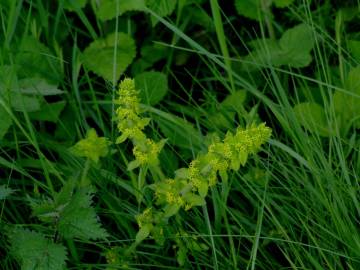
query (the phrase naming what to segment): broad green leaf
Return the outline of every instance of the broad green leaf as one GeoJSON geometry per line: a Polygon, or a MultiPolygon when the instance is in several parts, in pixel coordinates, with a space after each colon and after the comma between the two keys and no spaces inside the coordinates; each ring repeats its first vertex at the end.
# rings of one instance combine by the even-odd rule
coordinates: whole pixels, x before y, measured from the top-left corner
{"type": "Polygon", "coordinates": [[[6,185],[1,185],[0,188],[0,200],[4,200],[5,199],[15,191],[10,188],[5,186],[6,185]]]}
{"type": "Polygon", "coordinates": [[[135,78],[136,89],[140,90],[140,96],[143,103],[150,105],[154,105],[160,102],[165,96],[168,90],[168,83],[166,75],[160,72],[152,71],[148,72],[145,72],[138,75],[135,78]]]}
{"type": "Polygon", "coordinates": [[[297,119],[302,125],[305,128],[310,132],[317,133],[322,136],[326,137],[330,135],[331,131],[328,126],[328,122],[323,107],[316,103],[309,102],[306,102],[295,105],[293,108],[297,119]]]}
{"type": "Polygon", "coordinates": [[[92,71],[107,80],[111,81],[113,78],[113,71],[115,67],[115,79],[117,80],[120,76],[132,62],[136,54],[136,49],[134,40],[128,35],[124,33],[118,33],[117,40],[115,38],[117,33],[112,33],[107,36],[103,39],[99,39],[92,42],[84,51],[82,56],[82,60],[86,68],[92,71]],[[116,49],[116,58],[114,64],[114,52],[116,49]]]}
{"type": "Polygon", "coordinates": [[[145,1],[143,0],[100,0],[102,1],[98,1],[98,5],[96,11],[95,10],[96,15],[99,19],[103,21],[112,19],[116,17],[116,16],[120,16],[124,13],[130,11],[144,11],[145,9],[145,1]]]}
{"type": "Polygon", "coordinates": [[[11,125],[12,125],[12,121],[11,117],[5,109],[0,105],[0,140],[2,139],[7,132],[11,125]]]}
{"type": "Polygon", "coordinates": [[[64,93],[65,92],[59,89],[58,89],[57,85],[51,84],[50,84],[43,79],[39,78],[27,78],[19,81],[19,92],[23,94],[46,96],[59,95],[64,93]]]}
{"type": "Polygon", "coordinates": [[[75,11],[84,7],[86,6],[87,0],[60,0],[58,1],[63,1],[63,8],[68,10],[71,11],[75,11]]]}
{"type": "Polygon", "coordinates": [[[19,92],[12,91],[11,93],[10,91],[10,96],[9,101],[11,106],[15,111],[26,112],[32,112],[39,111],[41,107],[41,103],[38,97],[22,94],[19,92]]]}
{"type": "Polygon", "coordinates": [[[274,5],[279,8],[284,8],[289,6],[295,1],[293,0],[273,0],[274,5]]]}
{"type": "Polygon", "coordinates": [[[59,117],[64,108],[66,104],[66,102],[64,101],[60,101],[58,102],[50,103],[46,103],[42,105],[39,111],[29,113],[29,117],[34,120],[43,121],[47,121],[57,123],[59,119],[59,117]]]}
{"type": "Polygon", "coordinates": [[[257,40],[250,44],[255,47],[255,50],[248,56],[245,59],[254,63],[255,64],[244,64],[247,69],[261,68],[263,64],[268,64],[277,67],[284,65],[290,65],[288,66],[299,68],[307,66],[312,62],[312,58],[310,53],[314,46],[314,38],[310,27],[304,24],[301,24],[285,31],[279,41],[266,39],[264,40],[257,40]]]}
{"type": "Polygon", "coordinates": [[[359,82],[360,74],[360,66],[356,67],[358,68],[353,68],[349,73],[345,84],[346,92],[337,90],[335,91],[333,96],[335,111],[341,122],[345,126],[351,124],[355,124],[356,127],[360,127],[360,80],[359,82]]]}
{"type": "Polygon", "coordinates": [[[39,233],[19,228],[15,228],[10,234],[9,237],[11,245],[11,251],[14,256],[20,264],[22,270],[64,270],[66,262],[67,257],[67,253],[66,249],[63,245],[54,243],[43,235],[39,233]]]}
{"type": "Polygon", "coordinates": [[[282,64],[287,64],[294,67],[304,67],[310,64],[312,58],[310,53],[314,46],[315,42],[311,28],[305,24],[300,24],[286,31],[282,36],[279,42],[280,47],[286,55],[287,63],[286,61],[282,64]]]}
{"type": "Polygon", "coordinates": [[[50,83],[56,83],[60,81],[62,77],[61,70],[61,62],[56,56],[51,53],[50,49],[43,44],[38,40],[32,36],[28,36],[23,38],[17,54],[15,60],[18,67],[18,73],[19,77],[25,77],[29,78],[34,77],[38,77],[46,79],[50,83]]]}
{"type": "Polygon", "coordinates": [[[348,47],[351,54],[356,60],[358,62],[360,62],[360,41],[356,40],[349,40],[347,41],[348,43],[348,47]]]}
{"type": "MultiPolygon", "coordinates": [[[[170,15],[175,9],[177,2],[177,0],[145,0],[146,4],[146,6],[159,16],[162,17],[164,17],[170,15]]],[[[155,26],[157,24],[158,20],[154,17],[152,15],[151,20],[153,26],[155,26]]]]}
{"type": "Polygon", "coordinates": [[[239,15],[241,15],[251,19],[258,20],[259,20],[259,16],[261,11],[261,0],[235,0],[235,7],[239,15]]]}

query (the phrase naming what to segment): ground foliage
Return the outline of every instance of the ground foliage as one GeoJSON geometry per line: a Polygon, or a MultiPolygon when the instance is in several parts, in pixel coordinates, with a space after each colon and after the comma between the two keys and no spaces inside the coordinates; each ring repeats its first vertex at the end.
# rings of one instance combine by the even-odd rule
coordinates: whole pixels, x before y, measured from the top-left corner
{"type": "Polygon", "coordinates": [[[301,0],[79,0],[1,0],[0,5],[1,30],[0,39],[0,269],[252,269],[360,269],[359,204],[360,144],[360,36],[359,28],[360,8],[358,1],[301,0]]]}

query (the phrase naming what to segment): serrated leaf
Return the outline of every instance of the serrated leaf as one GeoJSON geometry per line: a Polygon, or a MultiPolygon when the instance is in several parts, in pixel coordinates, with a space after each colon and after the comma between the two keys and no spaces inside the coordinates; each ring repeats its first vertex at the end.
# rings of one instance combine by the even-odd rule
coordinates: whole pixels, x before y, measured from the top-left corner
{"type": "Polygon", "coordinates": [[[295,105],[293,108],[297,119],[298,119],[304,128],[311,132],[316,133],[322,136],[329,136],[331,133],[328,127],[328,123],[326,117],[323,107],[316,103],[309,102],[306,102],[295,105]]]}
{"type": "Polygon", "coordinates": [[[5,199],[15,191],[10,188],[5,186],[6,185],[1,185],[0,188],[0,200],[4,200],[5,199]]]}
{"type": "Polygon", "coordinates": [[[78,191],[77,191],[69,203],[64,209],[61,213],[60,218],[58,223],[58,227],[60,234],[69,239],[76,238],[84,240],[92,240],[105,239],[108,235],[106,231],[102,228],[97,216],[94,208],[91,206],[92,202],[92,191],[88,189],[83,189],[78,191]]]}
{"type": "Polygon", "coordinates": [[[46,79],[49,83],[56,83],[60,81],[62,77],[61,70],[61,62],[56,56],[51,53],[50,49],[43,44],[38,40],[31,36],[26,36],[22,41],[15,59],[15,63],[17,64],[18,68],[18,73],[19,77],[38,77],[46,79]]]}
{"type": "Polygon", "coordinates": [[[11,117],[5,109],[0,105],[0,139],[2,139],[5,135],[10,127],[11,127],[12,123],[12,121],[11,117]]]}
{"type": "MultiPolygon", "coordinates": [[[[164,17],[170,15],[175,9],[177,2],[177,0],[145,0],[146,2],[146,6],[150,9],[155,13],[161,17],[164,17]]],[[[158,21],[157,18],[156,18],[152,16],[151,19],[152,25],[154,26],[156,25],[158,21]]]]}
{"type": "Polygon", "coordinates": [[[98,5],[96,11],[95,10],[96,15],[99,19],[103,21],[112,19],[118,16],[120,16],[124,13],[130,11],[144,11],[145,9],[145,1],[143,0],[103,0],[98,2],[98,5]]]}
{"type": "Polygon", "coordinates": [[[235,7],[238,13],[238,14],[251,19],[258,20],[259,20],[259,16],[261,11],[261,0],[235,0],[235,7]]]}
{"type": "Polygon", "coordinates": [[[64,108],[67,102],[63,101],[59,101],[59,102],[50,103],[46,103],[42,105],[39,111],[29,113],[29,117],[33,120],[44,121],[54,122],[54,123],[58,122],[59,118],[60,115],[64,108]]]}
{"type": "Polygon", "coordinates": [[[21,270],[63,270],[65,267],[67,256],[67,251],[63,245],[54,243],[43,235],[39,233],[19,228],[15,228],[11,233],[9,237],[11,245],[11,251],[21,266],[21,270]]]}
{"type": "Polygon", "coordinates": [[[150,105],[154,105],[161,101],[165,96],[168,90],[168,83],[166,75],[160,72],[152,71],[150,72],[145,72],[140,74],[135,77],[135,81],[136,87],[140,92],[139,94],[143,103],[150,105]]]}
{"type": "Polygon", "coordinates": [[[117,40],[116,39],[116,33],[111,33],[103,39],[99,39],[92,42],[84,51],[82,56],[82,60],[86,68],[92,71],[105,79],[110,81],[113,79],[114,59],[114,52],[116,49],[116,62],[115,79],[117,80],[120,76],[132,62],[136,54],[136,49],[134,40],[128,35],[124,33],[118,33],[117,40]]]}

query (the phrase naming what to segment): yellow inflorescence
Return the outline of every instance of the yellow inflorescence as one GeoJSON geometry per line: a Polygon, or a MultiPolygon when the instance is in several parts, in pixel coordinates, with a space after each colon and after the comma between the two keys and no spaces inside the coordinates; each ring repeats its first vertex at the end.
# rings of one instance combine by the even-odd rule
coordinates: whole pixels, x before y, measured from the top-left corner
{"type": "Polygon", "coordinates": [[[119,85],[118,97],[115,104],[119,105],[116,112],[117,127],[121,135],[117,139],[116,143],[121,143],[128,139],[129,139],[134,143],[133,153],[138,166],[147,165],[158,165],[158,156],[165,142],[163,141],[157,143],[150,139],[148,139],[143,131],[145,127],[149,124],[150,120],[149,118],[142,118],[140,115],[140,101],[138,96],[139,92],[135,89],[135,84],[133,79],[125,78],[119,85]]]}

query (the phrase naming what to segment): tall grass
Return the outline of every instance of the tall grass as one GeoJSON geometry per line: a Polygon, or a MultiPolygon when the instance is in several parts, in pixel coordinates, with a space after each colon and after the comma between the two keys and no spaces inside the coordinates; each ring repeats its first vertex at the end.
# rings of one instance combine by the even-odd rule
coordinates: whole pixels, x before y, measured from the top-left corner
{"type": "MultiPolygon", "coordinates": [[[[227,17],[221,9],[221,1],[209,1],[217,34],[210,37],[216,40],[211,48],[205,48],[176,24],[154,14],[163,25],[163,32],[167,31],[183,43],[162,44],[175,50],[184,50],[199,58],[199,64],[191,70],[173,71],[168,64],[164,70],[173,83],[172,99],[164,102],[156,109],[149,110],[156,117],[163,117],[166,112],[188,119],[198,127],[199,135],[214,127],[208,110],[203,108],[193,96],[212,97],[244,89],[253,104],[258,104],[261,119],[274,129],[272,138],[259,157],[253,158],[251,166],[261,169],[262,175],[257,182],[245,169],[231,175],[228,187],[216,186],[212,190],[206,206],[194,209],[172,223],[188,233],[188,238],[194,238],[208,247],[207,251],[190,253],[186,269],[360,269],[359,198],[359,173],[360,169],[359,140],[355,128],[345,134],[336,119],[330,93],[341,85],[331,71],[328,55],[336,55],[343,68],[351,66],[339,35],[336,40],[325,30],[321,10],[310,12],[310,0],[304,0],[290,8],[291,16],[312,26],[316,40],[316,48],[313,53],[312,71],[284,67],[276,68],[264,63],[254,63],[266,66],[255,75],[239,73],[235,67],[244,60],[236,48],[243,46],[248,39],[255,38],[252,29],[248,29],[249,36],[239,33],[233,23],[236,18],[227,17]],[[303,129],[292,107],[300,101],[299,92],[305,88],[322,97],[329,127],[334,131],[327,139],[303,129]],[[236,44],[226,36],[238,36],[236,44]],[[264,81],[264,87],[260,88],[255,83],[260,80],[264,81]],[[224,29],[233,29],[228,34],[224,29]],[[184,76],[188,81],[182,83],[184,76]]],[[[70,50],[58,55],[66,73],[60,86],[66,91],[66,97],[73,116],[73,123],[60,123],[68,137],[65,142],[55,143],[53,139],[37,129],[25,113],[20,117],[12,116],[15,124],[10,132],[12,140],[4,140],[0,145],[1,184],[7,184],[17,191],[0,205],[0,220],[3,228],[13,223],[43,230],[32,216],[25,194],[34,195],[39,188],[50,195],[65,181],[64,176],[81,177],[84,164],[70,155],[67,150],[90,126],[95,125],[105,136],[114,138],[111,102],[113,88],[99,83],[89,73],[80,71],[78,35],[88,38],[96,37],[97,33],[90,19],[80,10],[74,13],[86,27],[77,30],[60,9],[55,12],[59,20],[66,19],[67,30],[73,34],[73,44],[63,45],[70,50]]],[[[139,206],[134,199],[136,192],[129,179],[138,177],[125,169],[131,159],[126,148],[113,145],[114,153],[106,158],[103,167],[91,167],[89,174],[97,188],[96,209],[111,236],[108,242],[69,242],[69,269],[105,269],[105,262],[101,253],[116,245],[120,249],[131,245],[138,230],[133,217],[140,212],[139,206]]],[[[11,49],[12,42],[21,38],[34,28],[43,33],[50,45],[60,28],[52,28],[46,23],[47,11],[40,1],[18,1],[12,1],[10,10],[0,9],[3,41],[2,58],[12,60],[14,53],[11,49]],[[19,20],[26,21],[26,31],[16,27],[19,20]],[[34,26],[33,13],[37,13],[42,20],[34,26]],[[28,13],[20,12],[26,6],[28,13]]],[[[127,255],[128,269],[179,269],[171,243],[160,248],[150,240],[139,246],[135,254],[127,255]]],[[[0,264],[2,269],[18,269],[8,251],[9,246],[6,236],[0,232],[0,264]]],[[[175,158],[182,164],[188,161],[183,155],[195,156],[197,149],[188,152],[167,146],[166,151],[173,150],[175,158]]],[[[175,161],[171,155],[163,155],[162,161],[170,165],[175,161]]],[[[267,38],[267,25],[261,25],[261,38],[267,38]]],[[[207,98],[211,106],[217,106],[217,99],[207,98]]],[[[182,134],[181,127],[176,127],[173,132],[182,134]]],[[[154,125],[153,132],[162,136],[154,125]]],[[[240,117],[243,126],[246,121],[240,117]]]]}

